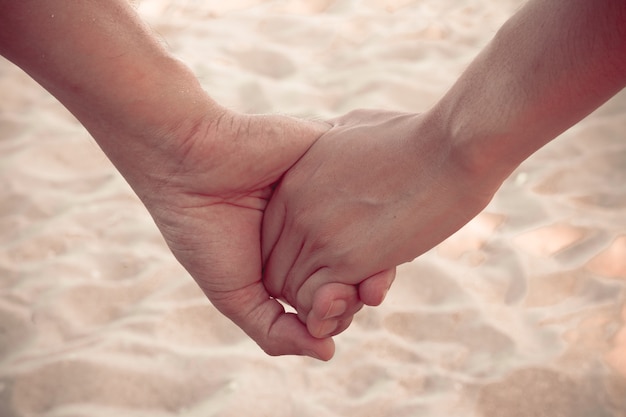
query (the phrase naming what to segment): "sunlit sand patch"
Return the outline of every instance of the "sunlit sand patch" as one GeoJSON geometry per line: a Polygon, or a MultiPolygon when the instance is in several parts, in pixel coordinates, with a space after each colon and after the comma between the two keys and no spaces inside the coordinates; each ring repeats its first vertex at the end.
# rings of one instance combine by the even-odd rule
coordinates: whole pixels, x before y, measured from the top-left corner
{"type": "Polygon", "coordinates": [[[626,235],[620,235],[610,245],[610,246],[596,256],[587,263],[587,269],[594,273],[607,277],[626,279],[626,235]]]}
{"type": "Polygon", "coordinates": [[[555,223],[555,224],[524,233],[513,240],[514,244],[531,255],[545,257],[550,257],[571,246],[581,241],[587,234],[587,229],[581,227],[577,227],[566,223],[555,223]]]}
{"type": "Polygon", "coordinates": [[[524,301],[524,305],[530,307],[538,307],[554,305],[567,300],[573,293],[577,293],[580,286],[580,280],[575,274],[569,273],[563,273],[550,276],[531,277],[529,280],[528,291],[524,301]]]}
{"type": "Polygon", "coordinates": [[[567,331],[563,334],[563,338],[567,343],[569,347],[568,351],[564,354],[564,359],[572,363],[576,363],[581,370],[585,362],[591,363],[592,354],[605,351],[609,346],[608,336],[611,334],[611,330],[615,328],[616,321],[612,314],[614,309],[610,307],[604,308],[596,308],[589,312],[583,315],[580,313],[573,315],[580,317],[576,326],[567,331]]]}

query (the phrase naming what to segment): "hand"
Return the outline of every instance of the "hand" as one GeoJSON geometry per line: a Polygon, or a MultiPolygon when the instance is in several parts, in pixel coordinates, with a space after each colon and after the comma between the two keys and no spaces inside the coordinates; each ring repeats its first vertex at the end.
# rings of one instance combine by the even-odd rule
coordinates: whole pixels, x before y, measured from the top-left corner
{"type": "Polygon", "coordinates": [[[0,53],[23,69],[52,94],[80,121],[146,205],[175,255],[197,281],[216,307],[233,320],[270,354],[308,354],[325,359],[332,357],[333,344],[331,339],[319,340],[312,338],[295,315],[286,315],[278,301],[271,299],[263,287],[260,243],[261,219],[273,185],[329,126],[321,123],[298,122],[290,118],[241,116],[224,110],[207,95],[190,69],[167,51],[162,42],[139,17],[127,0],[65,2],[61,0],[50,0],[36,5],[32,2],[0,0],[0,53]]]}
{"type": "Polygon", "coordinates": [[[356,310],[351,304],[343,314],[329,315],[335,301],[342,299],[345,289],[337,284],[357,285],[360,298],[366,304],[380,303],[393,279],[393,268],[420,255],[456,231],[484,208],[497,188],[491,184],[475,182],[439,126],[424,115],[380,111],[360,110],[351,113],[332,122],[333,128],[319,139],[306,154],[285,176],[277,188],[268,206],[264,220],[263,253],[266,260],[265,283],[270,294],[284,298],[295,307],[313,336],[326,337],[344,330],[356,310]]]}
{"type": "Polygon", "coordinates": [[[262,217],[274,185],[288,169],[329,126],[323,123],[300,121],[287,117],[273,116],[247,116],[224,112],[218,119],[195,128],[193,134],[160,165],[155,165],[159,171],[153,178],[134,181],[133,187],[143,200],[175,256],[193,277],[214,305],[238,325],[270,355],[292,354],[307,355],[326,360],[333,356],[334,349],[332,338],[314,339],[294,314],[287,314],[279,302],[271,298],[263,285],[260,242],[262,217]]]}

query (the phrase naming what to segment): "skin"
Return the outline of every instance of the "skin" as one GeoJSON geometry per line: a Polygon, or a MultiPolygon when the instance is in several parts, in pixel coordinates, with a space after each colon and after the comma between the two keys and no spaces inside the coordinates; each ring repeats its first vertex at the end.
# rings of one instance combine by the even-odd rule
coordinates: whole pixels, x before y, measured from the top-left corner
{"type": "MultiPolygon", "coordinates": [[[[357,286],[361,297],[371,297],[371,287],[359,279],[411,260],[433,247],[459,229],[483,209],[506,178],[526,158],[597,108],[626,85],[626,2],[619,0],[531,0],[503,26],[442,99],[432,108],[420,115],[378,111],[356,111],[334,121],[331,130],[321,137],[287,174],[273,196],[264,220],[263,252],[266,263],[266,286],[271,294],[280,294],[297,309],[312,335],[322,337],[338,333],[351,318],[350,304],[339,315],[330,316],[326,313],[339,297],[331,289],[339,283],[357,286]]],[[[382,285],[376,291],[385,292],[382,285]]]]}
{"type": "MultiPolygon", "coordinates": [[[[238,325],[270,355],[293,354],[306,355],[325,360],[333,356],[334,346],[331,338],[313,338],[295,314],[287,314],[280,303],[269,296],[262,282],[261,233],[262,217],[273,188],[281,177],[330,126],[325,123],[301,121],[287,117],[242,115],[222,108],[204,92],[189,69],[170,55],[124,0],[68,2],[64,0],[0,0],[0,53],[24,70],[66,106],[87,129],[144,203],[175,256],[189,272],[215,306],[238,325]]],[[[351,305],[361,305],[352,287],[338,286],[348,290],[351,305]]]]}

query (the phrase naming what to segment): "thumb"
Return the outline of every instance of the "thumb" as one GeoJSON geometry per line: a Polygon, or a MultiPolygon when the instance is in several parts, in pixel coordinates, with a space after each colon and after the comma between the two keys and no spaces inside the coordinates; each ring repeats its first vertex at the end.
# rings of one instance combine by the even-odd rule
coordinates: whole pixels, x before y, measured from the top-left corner
{"type": "Polygon", "coordinates": [[[396,268],[395,267],[380,272],[367,278],[359,284],[359,297],[365,305],[373,306],[377,306],[382,303],[396,276],[396,268]]]}
{"type": "Polygon", "coordinates": [[[310,335],[306,327],[295,314],[285,312],[284,308],[277,300],[270,297],[261,281],[241,289],[222,294],[206,294],[216,308],[229,318],[249,336],[268,354],[272,356],[287,355],[302,355],[325,361],[331,359],[334,354],[335,348],[332,338],[316,338],[310,335]]]}
{"type": "MultiPolygon", "coordinates": [[[[325,337],[337,335],[345,330],[351,322],[353,316],[361,309],[363,305],[376,306],[382,303],[396,275],[396,269],[392,268],[380,272],[365,279],[358,285],[343,284],[339,282],[332,282],[319,285],[314,291],[312,297],[312,304],[310,312],[307,316],[307,328],[314,337],[325,337]]],[[[316,279],[312,277],[303,285],[304,293],[308,284],[315,283],[316,279]]],[[[329,275],[328,269],[322,269],[317,274],[329,275]]],[[[328,275],[321,279],[328,280],[328,275]]]]}

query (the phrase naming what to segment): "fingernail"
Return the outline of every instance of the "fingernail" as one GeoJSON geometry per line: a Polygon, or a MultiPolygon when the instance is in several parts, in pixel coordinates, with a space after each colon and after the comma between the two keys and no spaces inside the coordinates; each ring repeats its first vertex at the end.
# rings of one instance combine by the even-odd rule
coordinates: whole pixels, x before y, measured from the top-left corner
{"type": "Polygon", "coordinates": [[[344,300],[336,300],[331,303],[331,304],[328,310],[323,318],[324,320],[327,319],[337,317],[342,315],[346,312],[347,308],[347,302],[344,300]]]}
{"type": "Polygon", "coordinates": [[[318,336],[316,337],[322,338],[330,336],[337,328],[338,324],[338,322],[339,321],[330,319],[323,322],[322,322],[320,326],[318,328],[318,336]]]}

